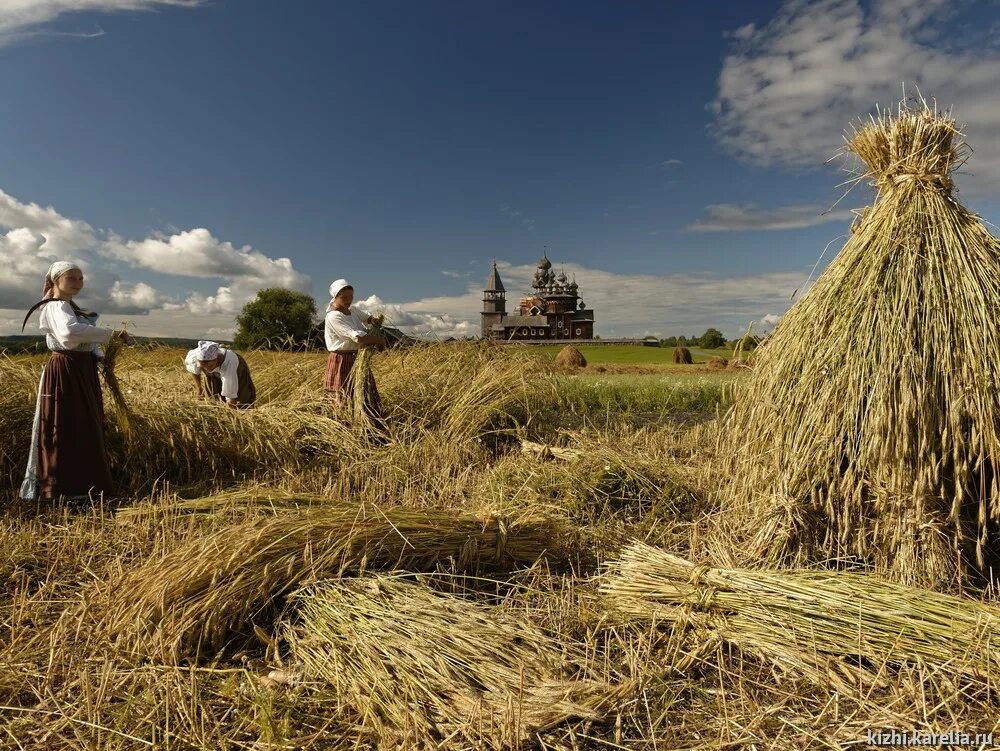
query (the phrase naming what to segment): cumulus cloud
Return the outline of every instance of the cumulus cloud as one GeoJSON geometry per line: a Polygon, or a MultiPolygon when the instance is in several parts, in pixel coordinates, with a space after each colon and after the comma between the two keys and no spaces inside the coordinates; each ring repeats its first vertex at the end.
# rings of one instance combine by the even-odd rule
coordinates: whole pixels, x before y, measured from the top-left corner
{"type": "Polygon", "coordinates": [[[467,336],[478,336],[480,332],[479,322],[467,315],[457,318],[449,313],[436,314],[432,312],[418,311],[405,304],[386,303],[375,294],[361,301],[357,301],[352,305],[370,315],[381,311],[385,314],[387,325],[399,328],[411,336],[426,339],[463,338],[467,336]]]}
{"type": "MultiPolygon", "coordinates": [[[[194,7],[201,4],[204,0],[3,0],[0,4],[0,45],[8,44],[24,37],[41,33],[40,28],[61,16],[81,12],[105,12],[151,10],[160,7],[194,7]]],[[[97,34],[80,34],[80,36],[92,36],[97,34]]]]}
{"type": "Polygon", "coordinates": [[[44,275],[51,263],[57,260],[84,261],[96,241],[95,231],[85,222],[66,218],[51,207],[43,207],[35,203],[24,203],[0,190],[0,228],[6,232],[0,235],[0,256],[4,263],[4,272],[0,277],[0,308],[18,308],[33,304],[40,295],[44,275]]]}
{"type": "MultiPolygon", "coordinates": [[[[565,273],[576,277],[581,296],[595,312],[598,334],[641,337],[650,332],[671,333],[688,333],[715,326],[731,337],[742,334],[750,323],[775,310],[785,310],[790,304],[789,297],[806,279],[806,272],[776,272],[738,277],[723,277],[717,274],[695,273],[657,275],[619,274],[565,263],[565,273]]],[[[379,302],[392,320],[422,322],[426,330],[446,336],[478,335],[482,295],[480,284],[470,284],[462,295],[431,297],[389,305],[379,302]]],[[[535,266],[497,262],[507,293],[508,313],[515,309],[519,298],[528,295],[535,266]]]]}
{"type": "Polygon", "coordinates": [[[686,229],[697,232],[718,231],[782,230],[806,228],[834,221],[847,221],[853,218],[852,212],[848,210],[831,211],[818,204],[800,204],[768,209],[761,209],[752,204],[739,204],[724,203],[710,205],[706,207],[704,216],[689,225],[686,229]]]}
{"type": "Polygon", "coordinates": [[[971,174],[964,177],[961,185],[977,193],[995,188],[1000,178],[1000,142],[994,136],[1000,126],[1000,100],[995,95],[996,82],[1000,77],[1000,54],[986,34],[971,45],[955,46],[945,36],[940,19],[955,8],[948,0],[879,0],[863,5],[857,0],[788,0],[770,22],[760,27],[747,24],[729,35],[734,42],[719,75],[717,96],[711,106],[715,114],[713,132],[724,147],[751,163],[792,167],[819,166],[842,147],[844,128],[878,104],[888,105],[901,98],[901,83],[915,84],[926,97],[938,96],[944,109],[953,105],[957,117],[967,124],[966,133],[976,152],[971,174]]]}
{"type": "Polygon", "coordinates": [[[771,313],[764,315],[758,322],[766,328],[773,328],[780,322],[783,316],[771,313]]]}
{"type": "Polygon", "coordinates": [[[0,227],[7,232],[0,235],[0,253],[5,265],[5,273],[0,276],[0,309],[22,309],[39,300],[45,273],[52,261],[69,260],[80,264],[85,270],[85,287],[80,299],[88,305],[105,312],[131,314],[146,312],[164,301],[164,297],[146,283],[125,284],[116,273],[98,264],[95,250],[100,241],[98,233],[86,222],[66,217],[51,207],[43,207],[35,203],[24,203],[0,190],[0,227]]]}
{"type": "Polygon", "coordinates": [[[249,246],[238,247],[214,237],[209,230],[200,227],[166,236],[158,235],[135,241],[127,241],[113,234],[94,230],[87,222],[62,216],[55,208],[22,202],[0,190],[0,255],[6,267],[0,278],[0,310],[24,309],[38,300],[46,270],[54,260],[69,260],[80,263],[86,274],[81,303],[107,314],[143,316],[151,311],[171,311],[196,317],[213,316],[214,325],[219,326],[219,316],[232,316],[262,288],[278,286],[309,292],[310,279],[296,270],[289,258],[272,258],[249,246]],[[174,276],[221,280],[222,284],[211,294],[191,293],[184,299],[171,298],[144,281],[123,280],[116,270],[121,264],[174,276]]]}
{"type": "Polygon", "coordinates": [[[197,228],[166,236],[153,236],[140,241],[124,241],[114,237],[103,246],[103,253],[136,267],[173,275],[197,278],[222,278],[228,281],[212,295],[193,294],[183,303],[189,310],[216,313],[235,313],[263,287],[280,287],[308,292],[310,287],[310,279],[296,270],[289,258],[272,258],[249,246],[237,248],[231,243],[217,239],[206,228],[197,228]]]}

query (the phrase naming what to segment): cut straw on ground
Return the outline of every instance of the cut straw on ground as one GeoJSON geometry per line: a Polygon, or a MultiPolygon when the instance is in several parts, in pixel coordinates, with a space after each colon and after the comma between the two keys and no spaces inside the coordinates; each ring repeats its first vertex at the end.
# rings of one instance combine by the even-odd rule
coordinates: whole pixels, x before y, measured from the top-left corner
{"type": "Polygon", "coordinates": [[[494,608],[432,590],[425,585],[386,577],[322,583],[294,598],[299,617],[285,628],[293,659],[302,662],[306,676],[316,681],[341,702],[348,702],[382,745],[432,749],[470,744],[477,748],[518,748],[527,739],[569,720],[600,720],[624,690],[586,677],[586,655],[580,647],[553,639],[531,624],[494,608]]]}
{"type": "Polygon", "coordinates": [[[995,680],[1000,673],[1000,609],[996,605],[897,584],[863,573],[804,570],[765,571],[716,568],[697,564],[643,543],[635,543],[611,564],[600,588],[610,608],[629,617],[703,631],[703,638],[719,638],[796,675],[849,692],[862,682],[875,685],[889,668],[924,666],[951,676],[962,676],[995,693],[995,680]]]}
{"type": "Polygon", "coordinates": [[[286,511],[271,519],[251,521],[224,527],[132,569],[108,587],[99,587],[86,600],[83,613],[69,613],[64,628],[92,630],[97,639],[117,643],[131,651],[169,661],[208,656],[251,635],[254,626],[269,630],[287,594],[314,581],[370,570],[401,569],[430,572],[443,565],[458,571],[503,570],[532,565],[543,560],[556,567],[570,564],[575,549],[574,534],[567,528],[547,519],[509,520],[477,517],[446,510],[342,506],[329,503],[305,512],[286,511]]]}

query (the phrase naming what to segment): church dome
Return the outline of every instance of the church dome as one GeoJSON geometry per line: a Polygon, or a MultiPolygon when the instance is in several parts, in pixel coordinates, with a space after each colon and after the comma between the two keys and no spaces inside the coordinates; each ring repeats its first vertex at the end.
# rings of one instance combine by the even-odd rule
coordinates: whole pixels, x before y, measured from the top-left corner
{"type": "Polygon", "coordinates": [[[543,255],[543,257],[539,260],[537,265],[539,269],[547,270],[551,268],[551,263],[547,257],[543,255]]]}
{"type": "Polygon", "coordinates": [[[568,279],[564,272],[561,272],[556,278],[556,279],[561,285],[565,285],[568,280],[568,279]]]}

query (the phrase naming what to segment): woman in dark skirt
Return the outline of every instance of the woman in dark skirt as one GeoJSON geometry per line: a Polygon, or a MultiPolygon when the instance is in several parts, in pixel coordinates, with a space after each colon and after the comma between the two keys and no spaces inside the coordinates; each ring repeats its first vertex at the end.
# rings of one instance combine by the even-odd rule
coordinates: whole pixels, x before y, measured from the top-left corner
{"type": "Polygon", "coordinates": [[[252,406],[256,399],[256,392],[249,367],[244,359],[233,350],[221,347],[218,343],[210,341],[200,341],[196,350],[200,370],[208,379],[217,378],[219,382],[218,398],[232,408],[244,408],[252,406]]]}
{"type": "MultiPolygon", "coordinates": [[[[338,406],[343,405],[351,387],[351,373],[360,347],[371,346],[383,348],[388,344],[384,336],[368,333],[366,326],[377,322],[374,318],[351,309],[354,293],[353,288],[345,279],[337,279],[330,287],[331,299],[325,321],[325,342],[329,352],[324,384],[324,388],[338,406]]],[[[365,403],[370,407],[373,418],[382,419],[382,407],[374,377],[369,373],[365,403]]]]}
{"type": "Polygon", "coordinates": [[[72,299],[83,287],[83,272],[73,263],[57,262],[50,267],[44,282],[42,300],[32,310],[41,307],[40,327],[46,336],[46,343],[52,353],[44,368],[40,381],[27,468],[20,496],[26,500],[84,499],[110,495],[112,484],[105,443],[103,401],[97,367],[100,356],[99,346],[114,337],[129,340],[124,331],[118,332],[95,326],[97,315],[82,310],[72,299]]]}

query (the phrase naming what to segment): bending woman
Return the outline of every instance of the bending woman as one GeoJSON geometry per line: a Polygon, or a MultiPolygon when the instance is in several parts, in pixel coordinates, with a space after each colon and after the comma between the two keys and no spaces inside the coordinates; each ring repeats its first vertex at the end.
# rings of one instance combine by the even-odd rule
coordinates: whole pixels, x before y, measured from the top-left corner
{"type": "Polygon", "coordinates": [[[222,384],[218,371],[204,373],[204,380],[200,362],[199,348],[189,350],[184,360],[185,368],[192,378],[196,388],[198,400],[204,400],[207,394],[209,399],[219,400],[223,398],[221,394],[222,384]]]}
{"type": "Polygon", "coordinates": [[[52,353],[44,368],[39,385],[28,464],[20,495],[26,500],[84,499],[111,495],[112,483],[105,442],[103,400],[97,366],[101,354],[98,345],[109,342],[113,337],[128,341],[126,332],[96,327],[97,314],[82,310],[73,300],[84,286],[83,273],[77,265],[69,262],[56,262],[50,267],[45,277],[42,299],[28,314],[41,306],[40,327],[45,334],[47,347],[52,353]]]}
{"type": "MultiPolygon", "coordinates": [[[[387,343],[384,336],[368,333],[366,326],[377,323],[376,319],[351,309],[354,293],[353,287],[344,279],[338,279],[330,285],[331,300],[325,320],[325,342],[329,352],[324,387],[337,404],[342,404],[351,385],[351,374],[360,346],[386,347],[387,343]]],[[[381,400],[373,376],[369,375],[365,402],[372,408],[373,417],[382,418],[381,400]]]]}
{"type": "Polygon", "coordinates": [[[198,341],[197,354],[200,370],[208,379],[219,378],[219,397],[230,407],[234,409],[253,405],[256,399],[256,392],[249,367],[243,358],[233,350],[221,347],[218,343],[210,341],[198,341]]]}

